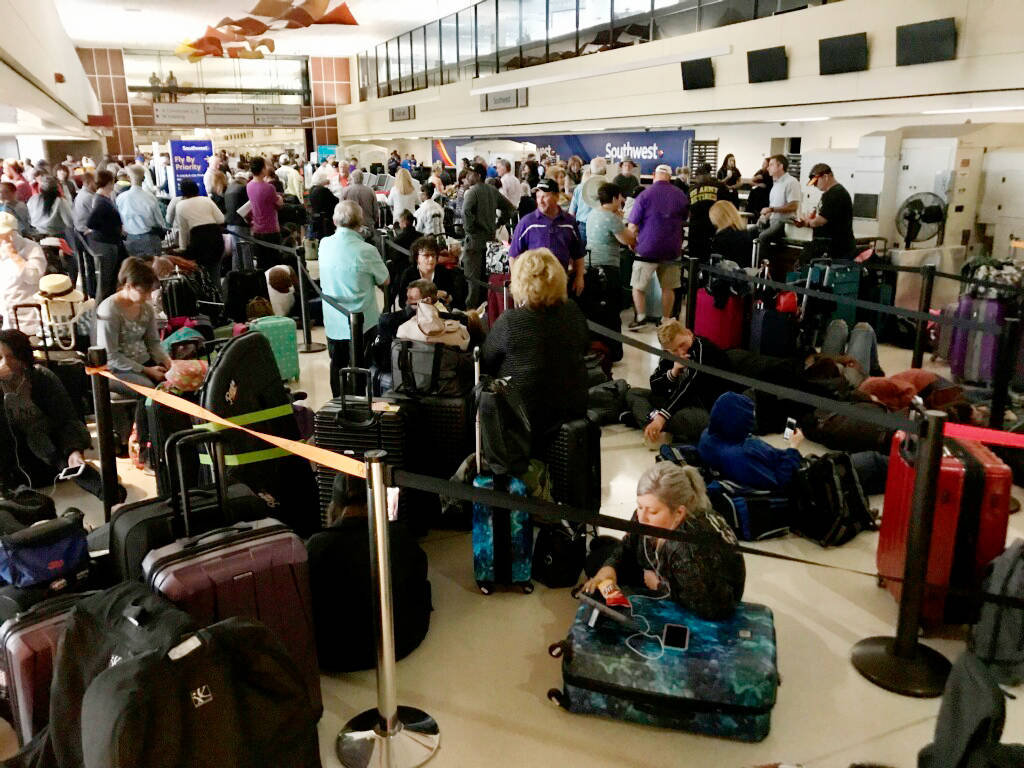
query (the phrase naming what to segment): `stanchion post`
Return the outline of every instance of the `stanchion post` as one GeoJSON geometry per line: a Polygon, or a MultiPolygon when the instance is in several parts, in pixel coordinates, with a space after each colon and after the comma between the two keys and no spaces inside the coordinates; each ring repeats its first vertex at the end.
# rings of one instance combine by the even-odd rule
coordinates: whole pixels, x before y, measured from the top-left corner
{"type": "Polygon", "coordinates": [[[386,451],[372,450],[366,453],[369,546],[377,649],[377,707],[360,714],[348,722],[337,738],[336,749],[339,760],[347,768],[378,766],[386,768],[408,768],[421,765],[431,758],[440,746],[440,733],[436,722],[427,714],[415,708],[399,706],[397,702],[393,608],[384,461],[386,451]]]}
{"type": "Polygon", "coordinates": [[[687,257],[687,270],[688,274],[685,327],[690,330],[694,330],[696,314],[697,292],[698,288],[699,260],[695,257],[687,257]]]}
{"type": "Polygon", "coordinates": [[[350,358],[352,367],[363,368],[363,331],[364,318],[362,312],[354,312],[349,315],[350,323],[350,350],[351,348],[350,358]]]}
{"type": "Polygon", "coordinates": [[[998,354],[993,385],[994,389],[989,422],[989,428],[1003,430],[1005,412],[1008,404],[1010,384],[1017,368],[1017,358],[1020,345],[1020,319],[1016,317],[1007,317],[1000,331],[998,354]]]}
{"type": "Polygon", "coordinates": [[[327,349],[326,344],[311,341],[311,328],[305,286],[305,282],[308,277],[308,272],[305,261],[305,246],[295,250],[296,262],[299,269],[298,281],[299,285],[299,298],[304,342],[299,348],[299,352],[304,354],[321,352],[327,349]]]}
{"type": "MultiPolygon", "coordinates": [[[[105,523],[110,521],[112,506],[117,503],[117,485],[116,454],[114,444],[113,424],[109,382],[107,378],[97,373],[92,375],[91,379],[95,413],[102,485],[102,498],[105,523]]],[[[88,366],[96,368],[105,368],[107,364],[107,353],[104,347],[95,346],[89,348],[87,355],[88,366]]]]}
{"type": "MultiPolygon", "coordinates": [[[[935,275],[936,270],[934,265],[926,265],[922,267],[921,276],[922,280],[918,311],[922,313],[929,313],[931,307],[935,275]]],[[[920,318],[916,323],[916,331],[911,368],[922,368],[924,352],[927,335],[927,322],[920,318]]]]}
{"type": "Polygon", "coordinates": [[[870,681],[883,688],[904,695],[918,697],[934,697],[942,695],[951,664],[942,654],[918,642],[934,518],[938,482],[943,452],[943,432],[946,416],[945,412],[930,410],[925,413],[923,434],[919,438],[914,462],[915,478],[896,637],[868,637],[855,645],[852,651],[851,660],[856,669],[870,681]]]}

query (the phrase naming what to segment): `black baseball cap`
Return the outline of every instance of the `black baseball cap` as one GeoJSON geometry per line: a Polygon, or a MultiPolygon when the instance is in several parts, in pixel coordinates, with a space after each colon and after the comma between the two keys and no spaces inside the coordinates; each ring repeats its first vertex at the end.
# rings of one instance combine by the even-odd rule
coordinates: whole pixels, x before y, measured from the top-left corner
{"type": "Polygon", "coordinates": [[[536,187],[534,188],[534,192],[541,191],[552,193],[556,193],[560,192],[558,184],[554,179],[549,179],[545,178],[540,180],[536,187]]]}
{"type": "Polygon", "coordinates": [[[809,178],[812,181],[818,177],[827,174],[832,174],[833,172],[830,166],[825,163],[817,163],[810,169],[809,178]]]}

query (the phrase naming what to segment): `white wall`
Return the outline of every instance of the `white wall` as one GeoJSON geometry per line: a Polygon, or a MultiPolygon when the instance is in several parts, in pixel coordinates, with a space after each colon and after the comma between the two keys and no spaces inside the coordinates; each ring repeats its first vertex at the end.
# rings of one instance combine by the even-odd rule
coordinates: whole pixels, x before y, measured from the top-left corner
{"type": "MultiPolygon", "coordinates": [[[[71,40],[64,29],[53,0],[0,0],[0,58],[46,97],[36,104],[17,103],[16,106],[35,112],[45,119],[64,127],[78,127],[87,120],[87,114],[100,114],[100,105],[92,90],[71,40]],[[55,73],[62,73],[67,81],[62,84],[55,83],[55,73]]],[[[0,102],[10,97],[7,83],[0,82],[0,102]]]]}
{"type": "MultiPolygon", "coordinates": [[[[788,122],[772,135],[820,137],[836,146],[852,147],[875,126],[850,126],[850,133],[823,134],[817,124],[805,124],[795,133],[793,117],[828,116],[834,120],[874,115],[881,119],[953,104],[982,103],[990,97],[979,92],[1024,88],[1024,42],[1018,32],[1024,25],[1024,2],[1011,0],[849,0],[774,17],[426,90],[339,107],[339,134],[351,138],[405,135],[430,136],[478,136],[697,126],[699,140],[703,126],[770,120],[788,122]],[[895,67],[895,26],[950,16],[958,18],[958,60],[906,67],[895,67]],[[825,77],[818,76],[818,38],[866,30],[870,46],[869,71],[825,77]],[[527,78],[557,78],[583,74],[583,78],[529,86],[529,107],[481,113],[479,96],[469,93],[474,88],[495,85],[513,87],[527,78]],[[790,57],[788,81],[750,85],[747,81],[746,50],[784,44],[790,57]],[[678,59],[688,52],[704,51],[728,46],[730,53],[714,57],[716,88],[683,92],[678,59]],[[388,108],[416,103],[416,121],[388,123],[388,108]],[[590,77],[586,74],[608,66],[631,70],[590,77]],[[676,62],[665,64],[666,56],[675,56],[676,62]],[[630,69],[648,62],[647,68],[630,69]]],[[[760,162],[762,133],[752,137],[738,132],[731,135],[740,151],[721,147],[722,152],[733,151],[744,170],[760,162]]],[[[1024,103],[1021,92],[992,95],[1024,103]]]]}

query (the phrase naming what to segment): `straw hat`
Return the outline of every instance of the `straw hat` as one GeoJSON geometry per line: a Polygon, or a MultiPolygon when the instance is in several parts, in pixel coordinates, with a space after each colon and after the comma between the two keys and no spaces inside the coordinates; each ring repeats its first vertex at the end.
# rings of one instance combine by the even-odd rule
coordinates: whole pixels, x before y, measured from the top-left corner
{"type": "Polygon", "coordinates": [[[53,302],[82,303],[85,298],[82,292],[74,288],[69,276],[62,274],[50,274],[42,277],[39,282],[39,289],[34,298],[42,302],[53,302]]]}
{"type": "Polygon", "coordinates": [[[0,235],[5,235],[11,232],[16,232],[18,229],[18,222],[15,216],[7,212],[0,212],[0,235]]]}

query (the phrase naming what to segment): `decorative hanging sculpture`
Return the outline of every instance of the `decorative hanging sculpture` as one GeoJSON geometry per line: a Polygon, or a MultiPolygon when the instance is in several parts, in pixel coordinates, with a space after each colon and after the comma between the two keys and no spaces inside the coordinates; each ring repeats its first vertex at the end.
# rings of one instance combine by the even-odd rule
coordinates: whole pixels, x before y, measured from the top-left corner
{"type": "Polygon", "coordinates": [[[344,1],[331,11],[327,10],[330,0],[259,0],[246,17],[238,18],[225,17],[214,26],[208,26],[204,35],[194,40],[184,42],[175,49],[175,55],[193,62],[208,56],[244,59],[258,59],[264,56],[263,49],[272,54],[275,49],[274,39],[265,34],[288,29],[301,29],[316,25],[341,25],[352,26],[358,24],[344,1]]]}

